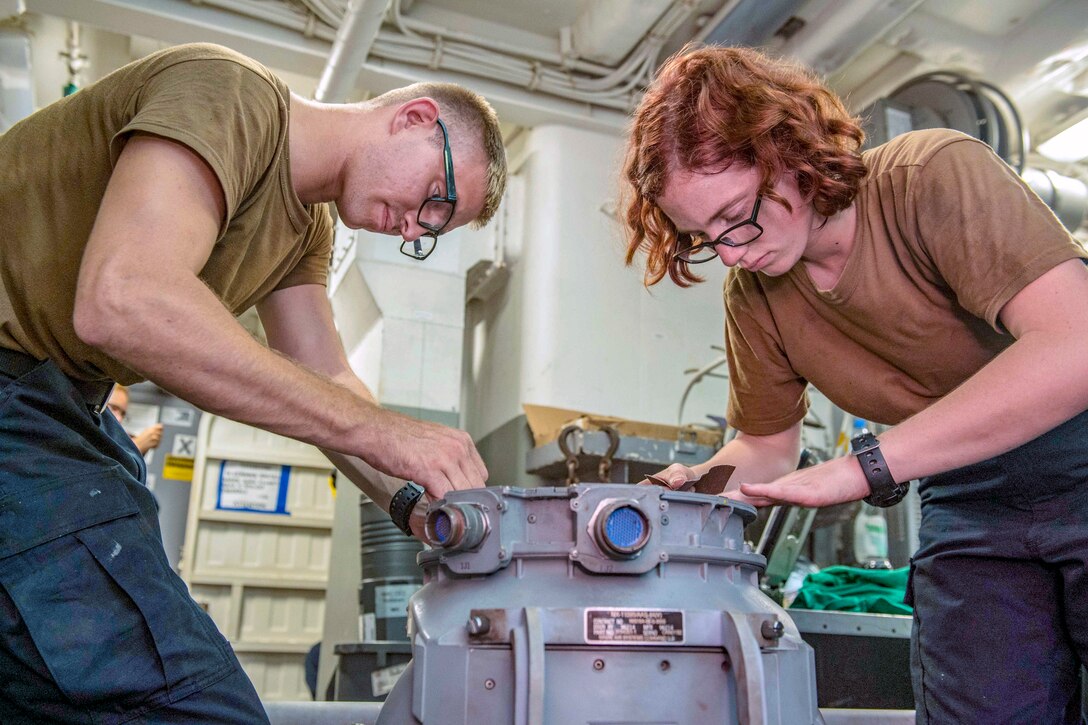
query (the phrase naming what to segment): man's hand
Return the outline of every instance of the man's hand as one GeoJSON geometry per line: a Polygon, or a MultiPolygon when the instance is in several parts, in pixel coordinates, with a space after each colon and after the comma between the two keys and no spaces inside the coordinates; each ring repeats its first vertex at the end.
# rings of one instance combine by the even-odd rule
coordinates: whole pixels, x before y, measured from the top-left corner
{"type": "Polygon", "coordinates": [[[415,419],[388,410],[376,408],[376,414],[382,415],[383,431],[382,440],[366,458],[371,465],[390,476],[415,482],[424,488],[432,499],[441,499],[448,491],[484,487],[488,472],[468,433],[438,424],[415,419]]]}
{"type": "Polygon", "coordinates": [[[870,487],[859,465],[853,456],[845,456],[811,467],[797,470],[768,483],[741,483],[739,496],[730,496],[757,506],[763,506],[779,504],[792,504],[810,508],[817,508],[861,499],[870,494],[870,487]]]}
{"type": "Polygon", "coordinates": [[[163,424],[156,423],[140,432],[136,435],[132,436],[134,442],[141,454],[145,454],[150,450],[156,448],[161,442],[163,431],[163,424]]]}

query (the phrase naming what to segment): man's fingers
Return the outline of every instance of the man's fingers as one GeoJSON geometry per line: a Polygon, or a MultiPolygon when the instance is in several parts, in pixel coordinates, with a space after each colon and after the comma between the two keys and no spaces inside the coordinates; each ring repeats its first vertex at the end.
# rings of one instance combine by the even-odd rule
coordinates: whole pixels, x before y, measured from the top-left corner
{"type": "Polygon", "coordinates": [[[453,469],[451,479],[455,489],[462,490],[481,487],[483,486],[483,482],[480,477],[479,472],[470,459],[463,459],[456,462],[456,465],[453,469]]]}
{"type": "Polygon", "coordinates": [[[416,480],[415,482],[423,487],[432,500],[442,499],[447,493],[455,488],[446,475],[439,471],[437,471],[432,475],[427,476],[426,480],[416,480]]]}
{"type": "Polygon", "coordinates": [[[474,467],[479,477],[479,486],[485,485],[489,475],[486,466],[475,445],[470,439],[469,445],[470,447],[470,460],[474,467]]]}

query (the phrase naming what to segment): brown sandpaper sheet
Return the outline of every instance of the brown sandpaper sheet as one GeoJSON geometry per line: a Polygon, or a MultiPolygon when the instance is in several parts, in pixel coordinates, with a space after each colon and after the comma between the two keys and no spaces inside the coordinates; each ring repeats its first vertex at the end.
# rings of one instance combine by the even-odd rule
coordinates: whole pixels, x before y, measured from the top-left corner
{"type": "MultiPolygon", "coordinates": [[[[701,477],[688,481],[677,490],[684,491],[692,491],[698,493],[716,495],[722,495],[735,469],[733,465],[719,465],[711,468],[701,477]]],[[[645,478],[655,485],[669,487],[664,479],[651,475],[645,478]]]]}

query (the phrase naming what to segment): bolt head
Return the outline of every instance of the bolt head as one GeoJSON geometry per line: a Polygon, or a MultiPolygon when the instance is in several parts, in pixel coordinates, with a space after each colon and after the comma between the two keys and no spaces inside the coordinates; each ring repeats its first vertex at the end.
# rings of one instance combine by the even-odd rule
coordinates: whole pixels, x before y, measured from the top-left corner
{"type": "Polygon", "coordinates": [[[475,636],[479,636],[485,634],[490,631],[490,621],[488,617],[481,615],[474,615],[469,617],[467,626],[470,634],[475,636]]]}
{"type": "Polygon", "coordinates": [[[776,640],[781,638],[784,633],[784,624],[778,619],[764,621],[761,626],[761,633],[764,638],[770,640],[776,640]]]}

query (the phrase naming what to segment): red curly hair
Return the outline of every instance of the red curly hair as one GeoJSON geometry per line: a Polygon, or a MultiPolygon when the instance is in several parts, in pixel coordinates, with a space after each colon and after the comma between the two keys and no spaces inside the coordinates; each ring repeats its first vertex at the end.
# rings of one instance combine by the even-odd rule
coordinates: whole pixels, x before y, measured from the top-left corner
{"type": "Polygon", "coordinates": [[[839,98],[806,69],[747,48],[687,46],[665,62],[639,104],[632,121],[623,173],[625,220],[628,231],[626,261],[629,266],[640,249],[647,253],[645,284],[651,286],[667,275],[682,288],[703,280],[687,264],[673,259],[674,251],[692,243],[689,236],[681,234],[656,203],[671,170],[722,170],[737,162],[760,170],[761,194],[790,208],[786,200],[772,190],[775,182],[783,173],[793,173],[805,203],[811,203],[816,212],[828,218],[853,203],[861,179],[867,174],[858,151],[865,137],[858,119],[850,115],[839,98]]]}

